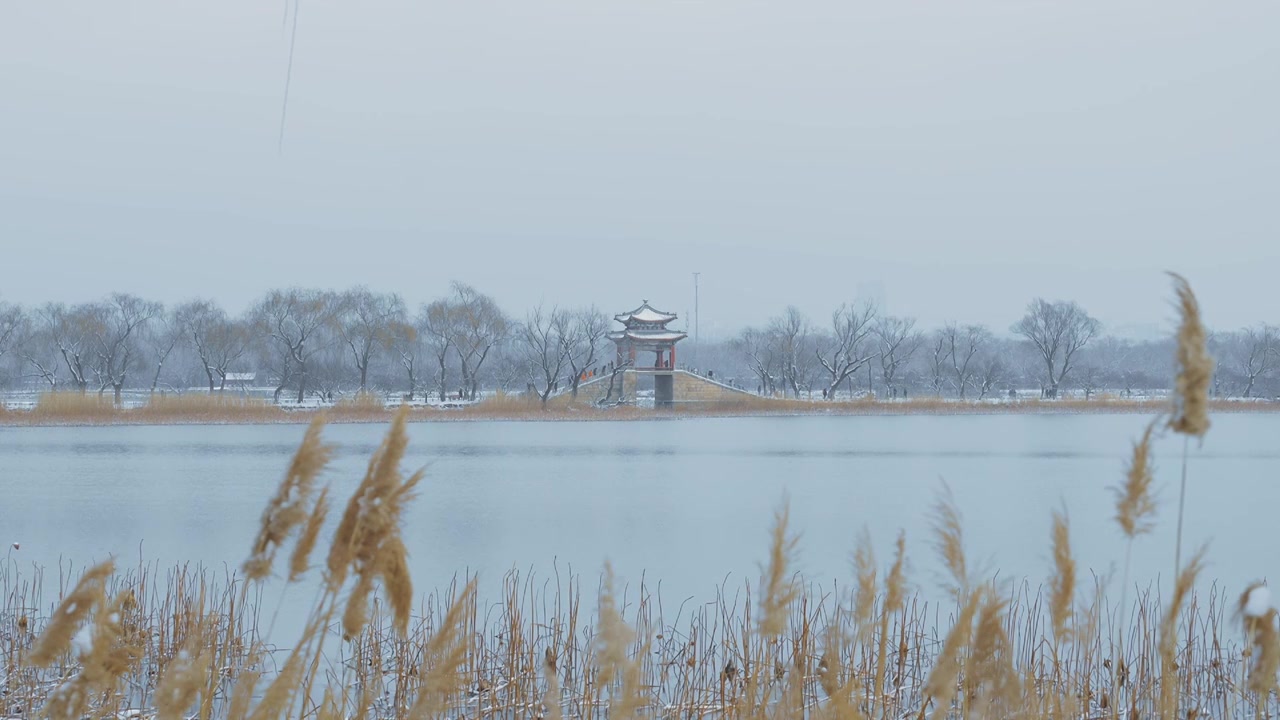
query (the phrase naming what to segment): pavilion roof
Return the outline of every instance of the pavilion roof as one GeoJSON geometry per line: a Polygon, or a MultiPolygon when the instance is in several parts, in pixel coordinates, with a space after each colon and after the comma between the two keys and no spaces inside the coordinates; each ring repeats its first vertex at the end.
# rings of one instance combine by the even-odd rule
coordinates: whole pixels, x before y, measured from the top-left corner
{"type": "Polygon", "coordinates": [[[636,310],[615,315],[615,320],[624,324],[630,324],[630,322],[653,323],[666,323],[675,320],[678,316],[674,313],[660,311],[650,306],[646,300],[636,310]]]}
{"type": "Polygon", "coordinates": [[[687,333],[676,331],[666,330],[650,331],[626,329],[614,332],[609,334],[609,338],[615,342],[625,339],[640,342],[671,343],[687,338],[687,333]]]}

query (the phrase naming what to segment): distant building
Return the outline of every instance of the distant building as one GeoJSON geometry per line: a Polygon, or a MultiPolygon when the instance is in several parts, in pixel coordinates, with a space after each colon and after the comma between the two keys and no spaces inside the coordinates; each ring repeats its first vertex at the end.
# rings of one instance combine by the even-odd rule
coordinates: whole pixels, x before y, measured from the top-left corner
{"type": "Polygon", "coordinates": [[[256,379],[256,373],[250,372],[241,372],[239,373],[229,372],[225,374],[223,387],[235,387],[242,391],[246,390],[253,384],[256,379]]]}
{"type": "Polygon", "coordinates": [[[632,311],[615,315],[615,320],[623,324],[623,329],[610,333],[609,338],[615,343],[617,350],[617,364],[629,366],[641,370],[670,370],[676,367],[676,343],[687,337],[686,333],[666,328],[667,325],[678,318],[677,314],[659,311],[650,306],[646,299],[641,306],[632,311]],[[639,353],[655,353],[651,365],[648,357],[640,357],[639,353]]]}
{"type": "Polygon", "coordinates": [[[677,319],[677,314],[655,310],[646,300],[635,310],[616,315],[615,320],[623,325],[623,329],[610,333],[608,338],[616,344],[616,366],[628,368],[631,374],[640,373],[653,375],[655,407],[670,407],[674,400],[674,377],[676,365],[676,343],[687,337],[686,333],[668,328],[667,325],[677,319]]]}

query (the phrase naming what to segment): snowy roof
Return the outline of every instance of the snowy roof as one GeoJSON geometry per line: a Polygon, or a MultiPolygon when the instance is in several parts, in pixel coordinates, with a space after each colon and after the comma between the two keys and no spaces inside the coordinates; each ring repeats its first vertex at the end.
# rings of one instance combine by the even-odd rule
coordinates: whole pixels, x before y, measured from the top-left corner
{"type": "Polygon", "coordinates": [[[245,373],[226,373],[225,377],[227,381],[253,381],[256,377],[256,373],[247,372],[245,373]]]}
{"type": "Polygon", "coordinates": [[[673,313],[668,313],[657,310],[648,304],[646,299],[641,306],[632,311],[615,315],[615,320],[627,324],[631,321],[645,323],[666,323],[671,321],[677,319],[677,315],[673,313]]]}
{"type": "Polygon", "coordinates": [[[666,330],[654,331],[632,330],[622,330],[610,334],[610,339],[614,341],[622,340],[624,338],[642,342],[675,342],[686,338],[687,334],[682,332],[666,330]]]}

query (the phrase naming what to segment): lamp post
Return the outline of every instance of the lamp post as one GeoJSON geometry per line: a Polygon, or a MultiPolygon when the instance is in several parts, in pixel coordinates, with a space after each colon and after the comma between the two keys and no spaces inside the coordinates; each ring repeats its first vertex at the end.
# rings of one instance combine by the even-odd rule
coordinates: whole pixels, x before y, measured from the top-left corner
{"type": "Polygon", "coordinates": [[[695,322],[694,362],[694,367],[697,368],[698,352],[700,343],[699,330],[699,280],[700,272],[692,272],[695,283],[695,305],[694,318],[695,322]]]}

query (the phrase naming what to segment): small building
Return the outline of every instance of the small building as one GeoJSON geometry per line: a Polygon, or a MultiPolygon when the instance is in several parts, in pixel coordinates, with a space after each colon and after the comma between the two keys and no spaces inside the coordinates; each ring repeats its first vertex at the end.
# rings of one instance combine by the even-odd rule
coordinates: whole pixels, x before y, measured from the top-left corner
{"type": "Polygon", "coordinates": [[[655,405],[668,407],[673,401],[673,373],[676,367],[676,343],[687,337],[686,333],[668,328],[669,324],[679,318],[676,314],[656,310],[645,301],[635,310],[615,315],[614,319],[623,325],[622,329],[609,333],[609,339],[616,344],[616,363],[618,367],[624,367],[654,376],[655,405]]]}
{"type": "Polygon", "coordinates": [[[242,392],[246,392],[256,379],[256,373],[250,372],[227,372],[224,377],[223,388],[230,387],[239,389],[242,392]]]}

